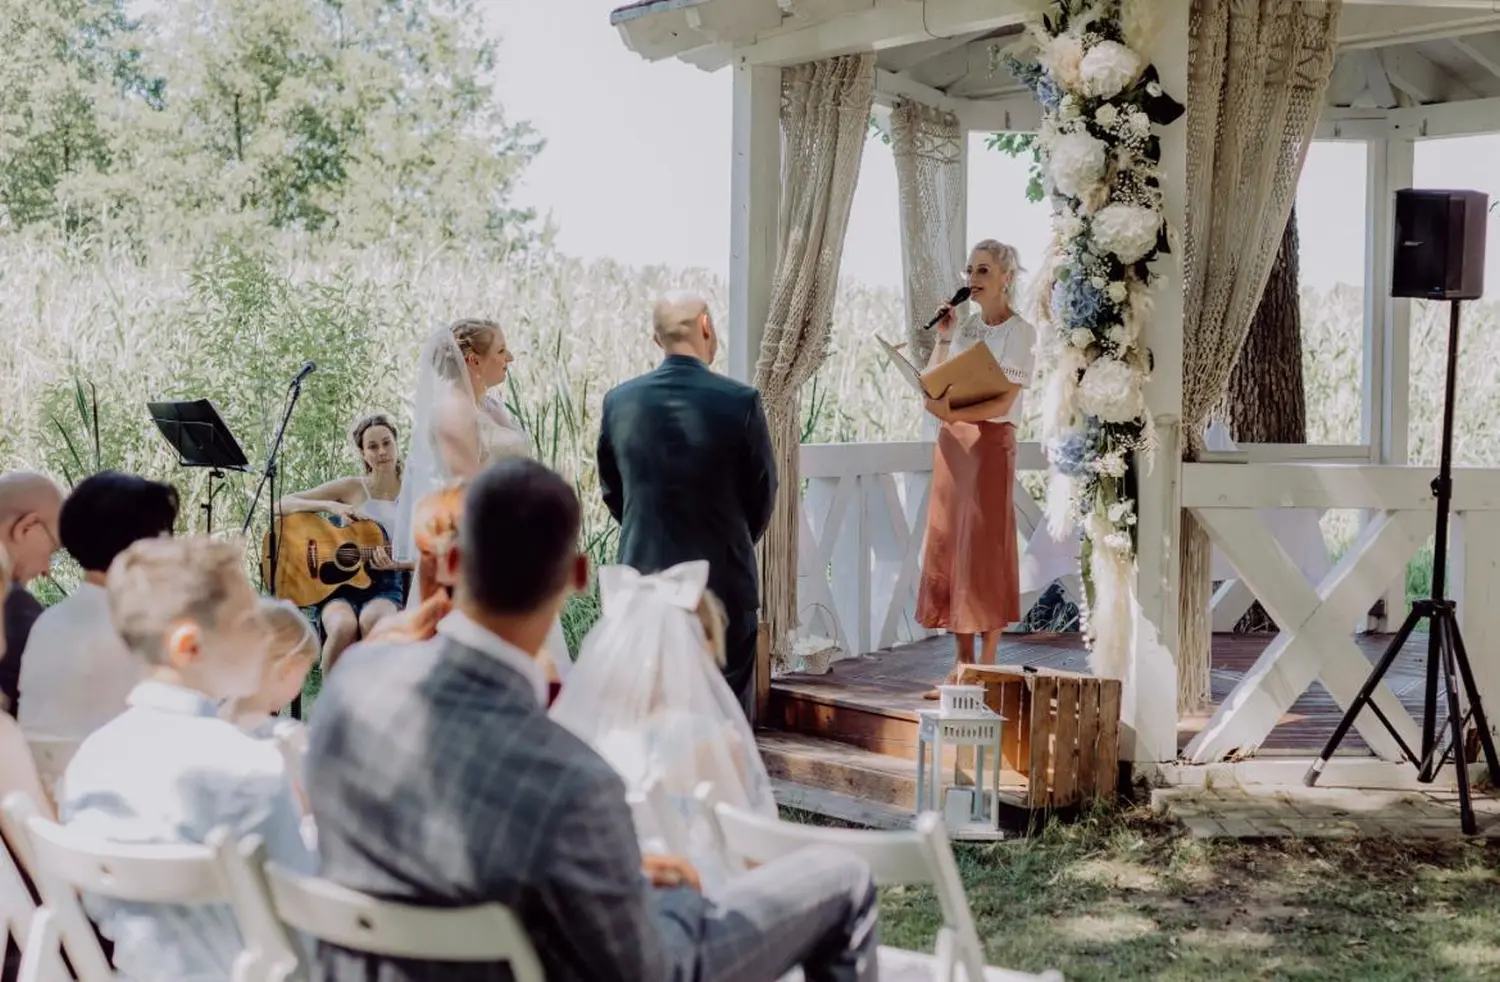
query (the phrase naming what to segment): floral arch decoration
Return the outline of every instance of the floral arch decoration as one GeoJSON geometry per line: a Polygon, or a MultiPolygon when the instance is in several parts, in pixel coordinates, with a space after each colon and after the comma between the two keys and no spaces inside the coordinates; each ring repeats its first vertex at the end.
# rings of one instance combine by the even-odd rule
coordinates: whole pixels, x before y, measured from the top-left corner
{"type": "Polygon", "coordinates": [[[1170,250],[1160,180],[1161,146],[1154,129],[1179,120],[1186,109],[1163,90],[1158,72],[1141,53],[1151,37],[1152,0],[1052,0],[1047,14],[1028,31],[1027,48],[1007,61],[1043,107],[1038,143],[1045,189],[1054,207],[1054,237],[1040,275],[1038,363],[1046,372],[1042,426],[1049,465],[1047,515],[1053,536],[1061,540],[1082,526],[1083,629],[1090,646],[1092,668],[1101,675],[1124,677],[1134,630],[1133,584],[1137,519],[1132,455],[1153,453],[1157,438],[1143,392],[1153,365],[1141,334],[1150,314],[1151,262],[1170,250]]]}

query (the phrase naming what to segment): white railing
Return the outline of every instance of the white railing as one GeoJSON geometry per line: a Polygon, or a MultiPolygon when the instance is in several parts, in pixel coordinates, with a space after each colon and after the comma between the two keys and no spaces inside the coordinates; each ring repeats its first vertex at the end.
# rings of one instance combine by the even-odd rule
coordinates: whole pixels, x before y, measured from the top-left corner
{"type": "MultiPolygon", "coordinates": [[[[800,519],[798,604],[802,635],[833,639],[845,655],[856,655],[924,638],[930,633],[915,622],[915,604],[933,452],[931,441],[802,445],[800,458],[801,476],[807,482],[800,519]]],[[[1293,461],[1369,462],[1368,446],[1248,445],[1232,454],[1216,456],[1255,465],[1293,461]]],[[[1235,581],[1228,581],[1215,596],[1214,621],[1234,624],[1253,603],[1254,593],[1235,581]]],[[[1019,538],[1027,543],[1043,521],[1040,509],[1018,480],[1014,495],[1019,538]]],[[[1018,446],[1017,473],[1045,470],[1046,460],[1039,443],[1022,443],[1018,446]]],[[[1036,598],[1035,591],[1022,599],[1024,607],[1036,598]]]]}
{"type": "MultiPolygon", "coordinates": [[[[801,477],[807,481],[800,518],[798,602],[802,634],[834,639],[845,655],[856,655],[927,637],[929,632],[915,622],[915,604],[934,445],[927,441],[802,445],[800,461],[801,477]]],[[[1019,536],[1027,540],[1041,521],[1040,509],[1018,483],[1015,496],[1019,536]]],[[[1038,443],[1019,444],[1017,472],[1045,469],[1045,458],[1038,443]]]]}
{"type": "MultiPolygon", "coordinates": [[[[1304,463],[1191,464],[1182,467],[1182,507],[1192,512],[1282,630],[1215,712],[1213,718],[1188,746],[1184,755],[1195,764],[1253,752],[1300,696],[1317,680],[1340,706],[1348,706],[1371,671],[1369,660],[1353,641],[1351,627],[1392,582],[1404,580],[1405,567],[1433,534],[1435,510],[1431,485],[1436,469],[1395,465],[1304,463]],[[1362,509],[1373,515],[1351,547],[1318,582],[1310,582],[1267,528],[1262,511],[1286,509],[1362,509]]],[[[1491,707],[1500,708],[1500,470],[1462,468],[1455,473],[1449,571],[1467,650],[1480,689],[1491,707]]],[[[1376,692],[1375,704],[1409,746],[1420,747],[1416,723],[1388,687],[1376,692]]],[[[1367,745],[1384,759],[1400,759],[1400,748],[1373,713],[1364,713],[1356,723],[1367,745]]]]}

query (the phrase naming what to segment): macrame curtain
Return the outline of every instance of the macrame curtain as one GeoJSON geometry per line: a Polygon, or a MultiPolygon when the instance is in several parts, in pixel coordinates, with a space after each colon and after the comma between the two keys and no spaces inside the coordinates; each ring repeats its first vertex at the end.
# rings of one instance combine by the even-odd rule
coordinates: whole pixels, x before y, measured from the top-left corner
{"type": "Polygon", "coordinates": [[[891,119],[892,146],[898,180],[905,293],[908,353],[915,365],[924,365],[931,352],[936,333],[920,328],[959,285],[958,259],[952,247],[955,231],[963,226],[966,204],[966,190],[962,151],[965,132],[955,114],[903,99],[893,107],[891,119]]]}
{"type": "MultiPolygon", "coordinates": [[[[1188,101],[1187,225],[1184,258],[1186,280],[1182,424],[1185,460],[1194,460],[1204,448],[1205,425],[1222,398],[1264,289],[1294,201],[1302,166],[1325,96],[1334,61],[1341,0],[1193,0],[1191,11],[1188,101]]],[[[1186,510],[1181,516],[1179,707],[1185,711],[1198,708],[1210,696],[1210,540],[1186,510]]]]}
{"type": "Polygon", "coordinates": [[[755,381],[762,395],[779,470],[779,487],[773,519],[762,546],[762,619],[768,623],[773,653],[778,664],[785,664],[796,619],[798,528],[801,487],[798,458],[801,436],[800,390],[826,359],[833,309],[847,228],[873,101],[874,55],[841,56],[784,70],[782,107],[783,155],[779,256],[755,381]]]}

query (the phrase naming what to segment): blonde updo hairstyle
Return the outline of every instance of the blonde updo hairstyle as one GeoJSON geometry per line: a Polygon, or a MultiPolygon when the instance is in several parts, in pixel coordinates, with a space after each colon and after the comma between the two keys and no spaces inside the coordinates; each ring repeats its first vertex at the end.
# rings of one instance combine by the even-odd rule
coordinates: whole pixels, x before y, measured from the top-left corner
{"type": "Polygon", "coordinates": [[[982,252],[990,256],[1004,270],[1011,274],[1006,291],[1007,302],[1013,306],[1015,305],[1019,276],[1025,271],[1020,263],[1018,251],[1013,247],[994,239],[984,239],[974,245],[971,253],[982,252]]]}
{"type": "Polygon", "coordinates": [[[491,320],[475,318],[465,318],[454,322],[449,329],[457,350],[458,363],[454,363],[454,347],[442,345],[433,354],[434,366],[442,377],[455,381],[463,378],[467,373],[467,357],[471,355],[482,356],[488,354],[492,349],[500,329],[499,325],[491,320]]]}

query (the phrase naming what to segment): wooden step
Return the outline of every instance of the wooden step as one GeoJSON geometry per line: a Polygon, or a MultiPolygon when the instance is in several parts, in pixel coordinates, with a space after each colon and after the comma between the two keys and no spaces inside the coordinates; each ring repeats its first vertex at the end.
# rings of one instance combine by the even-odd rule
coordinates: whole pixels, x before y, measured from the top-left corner
{"type": "Polygon", "coordinates": [[[835,792],[782,780],[773,779],[773,789],[778,806],[816,815],[861,828],[885,830],[897,830],[910,829],[915,821],[912,813],[890,806],[873,803],[835,792]]]}
{"type": "Polygon", "coordinates": [[[852,746],[870,752],[914,761],[918,744],[919,719],[915,708],[883,705],[841,692],[835,688],[778,683],[772,686],[767,727],[785,733],[818,738],[852,746]]]}
{"type": "MultiPolygon", "coordinates": [[[[876,828],[909,827],[916,808],[916,758],[903,759],[816,737],[768,731],[757,733],[757,743],[776,791],[778,803],[843,821],[876,828]]],[[[1014,772],[1002,771],[1000,797],[1003,810],[1025,809],[1024,780],[1014,772]]],[[[954,758],[949,756],[947,773],[953,773],[954,758]]],[[[965,784],[970,776],[963,774],[965,784]]]]}
{"type": "Polygon", "coordinates": [[[915,756],[904,759],[825,739],[798,734],[763,732],[756,739],[771,778],[912,812],[916,803],[916,779],[915,756]]]}

